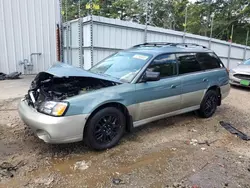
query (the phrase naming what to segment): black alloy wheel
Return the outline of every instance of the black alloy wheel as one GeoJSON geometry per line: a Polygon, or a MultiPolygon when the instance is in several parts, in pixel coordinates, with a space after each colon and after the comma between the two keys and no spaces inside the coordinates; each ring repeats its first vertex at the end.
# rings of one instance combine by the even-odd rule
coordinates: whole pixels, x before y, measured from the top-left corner
{"type": "Polygon", "coordinates": [[[97,142],[103,144],[107,144],[111,142],[117,135],[118,133],[121,129],[121,124],[120,124],[118,115],[114,114],[109,114],[111,115],[107,115],[101,118],[97,124],[96,123],[95,128],[93,134],[94,132],[94,137],[97,142]]]}
{"type": "Polygon", "coordinates": [[[110,148],[116,145],[122,137],[125,131],[126,120],[124,114],[118,109],[114,107],[107,107],[100,110],[93,115],[89,120],[85,128],[84,135],[84,142],[91,148],[97,150],[102,150],[110,148]]]}
{"type": "Polygon", "coordinates": [[[200,116],[204,118],[208,118],[212,116],[215,112],[217,108],[218,104],[219,96],[218,98],[218,93],[214,90],[209,90],[205,95],[201,103],[199,111],[200,116]]]}

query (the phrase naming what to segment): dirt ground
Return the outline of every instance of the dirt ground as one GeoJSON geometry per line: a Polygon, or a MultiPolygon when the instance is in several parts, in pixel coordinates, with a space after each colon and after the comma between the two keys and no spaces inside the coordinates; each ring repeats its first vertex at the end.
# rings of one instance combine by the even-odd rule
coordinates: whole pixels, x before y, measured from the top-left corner
{"type": "Polygon", "coordinates": [[[30,76],[23,79],[10,81],[0,81],[0,180],[0,187],[80,187],[117,187],[121,188],[128,187],[184,187],[221,188],[225,187],[236,188],[250,188],[250,141],[244,141],[224,129],[218,122],[223,121],[228,122],[250,136],[250,89],[232,88],[229,97],[225,99],[213,117],[209,119],[198,118],[194,113],[190,113],[158,121],[138,128],[132,133],[126,134],[119,145],[112,149],[101,152],[91,151],[81,143],[62,145],[49,145],[35,137],[29,129],[23,124],[18,115],[17,106],[20,99],[20,95],[24,95],[29,86],[30,76]],[[5,88],[12,88],[13,93],[5,88]],[[201,144],[207,141],[211,144],[201,144]]]}

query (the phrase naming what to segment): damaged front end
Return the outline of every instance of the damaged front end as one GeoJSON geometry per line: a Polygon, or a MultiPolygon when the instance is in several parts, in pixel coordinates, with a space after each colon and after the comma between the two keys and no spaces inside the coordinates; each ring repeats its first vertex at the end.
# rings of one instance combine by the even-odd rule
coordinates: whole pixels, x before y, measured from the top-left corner
{"type": "Polygon", "coordinates": [[[32,82],[28,94],[24,97],[28,103],[28,105],[32,106],[40,112],[52,115],[58,116],[58,114],[53,114],[53,112],[46,110],[46,106],[54,106],[60,104],[59,107],[65,110],[68,106],[65,102],[61,102],[70,97],[83,94],[88,92],[106,87],[114,86],[121,83],[120,81],[113,78],[108,77],[96,74],[77,68],[64,64],[60,63],[55,65],[50,69],[48,71],[39,73],[36,77],[32,82]]]}

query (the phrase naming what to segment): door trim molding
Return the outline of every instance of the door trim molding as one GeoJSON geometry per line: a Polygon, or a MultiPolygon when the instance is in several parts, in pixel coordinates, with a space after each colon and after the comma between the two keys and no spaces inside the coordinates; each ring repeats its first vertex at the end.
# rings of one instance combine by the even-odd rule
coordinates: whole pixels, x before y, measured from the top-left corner
{"type": "Polygon", "coordinates": [[[158,120],[168,117],[177,115],[185,113],[192,111],[197,110],[200,108],[200,105],[196,105],[198,106],[194,106],[179,110],[164,114],[163,114],[156,116],[141,120],[133,122],[133,126],[136,127],[152,122],[158,120]]]}

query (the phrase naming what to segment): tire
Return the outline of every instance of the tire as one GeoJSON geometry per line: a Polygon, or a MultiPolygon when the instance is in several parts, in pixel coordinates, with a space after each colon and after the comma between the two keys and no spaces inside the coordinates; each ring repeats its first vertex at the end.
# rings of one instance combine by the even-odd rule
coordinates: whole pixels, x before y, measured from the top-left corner
{"type": "Polygon", "coordinates": [[[126,122],[124,114],[118,109],[114,107],[107,107],[100,110],[93,115],[89,120],[85,128],[84,135],[84,141],[88,146],[89,147],[95,150],[103,150],[114,147],[114,146],[118,144],[118,143],[122,137],[125,131],[125,128],[126,122]]]}
{"type": "Polygon", "coordinates": [[[200,108],[198,111],[199,115],[203,118],[208,118],[212,116],[215,112],[217,108],[218,104],[218,99],[219,101],[218,94],[215,90],[209,90],[205,95],[201,103],[200,108]]]}

